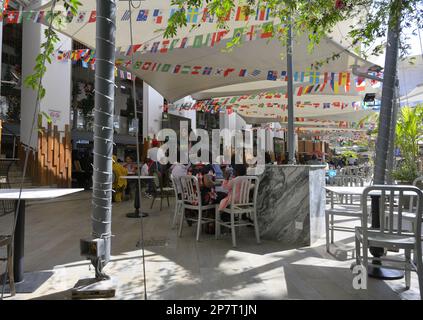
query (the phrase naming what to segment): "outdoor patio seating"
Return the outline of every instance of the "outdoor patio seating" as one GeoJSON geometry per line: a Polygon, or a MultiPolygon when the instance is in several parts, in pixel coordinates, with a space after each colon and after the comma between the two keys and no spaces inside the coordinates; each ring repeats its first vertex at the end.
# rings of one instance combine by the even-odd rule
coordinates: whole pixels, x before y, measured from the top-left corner
{"type": "Polygon", "coordinates": [[[169,187],[167,181],[165,177],[165,175],[161,174],[159,175],[156,171],[153,175],[154,177],[155,193],[154,191],[153,196],[150,208],[151,209],[153,208],[155,201],[159,196],[160,200],[160,211],[162,210],[163,198],[166,198],[168,207],[170,206],[169,201],[169,194],[173,191],[173,187],[169,187]]]}
{"type": "Polygon", "coordinates": [[[204,217],[203,213],[206,210],[212,209],[217,210],[217,204],[203,205],[202,202],[200,188],[198,179],[194,176],[185,176],[180,178],[182,190],[182,199],[183,201],[181,219],[180,217],[179,235],[181,238],[182,233],[184,218],[186,213],[186,209],[194,210],[198,212],[197,218],[192,217],[188,217],[185,219],[197,223],[197,229],[196,240],[199,241],[200,240],[201,226],[206,223],[214,222],[214,219],[204,217]]]}
{"type": "Polygon", "coordinates": [[[404,270],[405,276],[406,288],[410,289],[410,271],[417,272],[419,284],[421,299],[423,299],[423,267],[421,241],[421,226],[423,210],[423,192],[415,186],[396,186],[371,186],[365,189],[362,196],[363,211],[361,227],[356,227],[355,237],[356,247],[356,263],[363,266],[368,271],[368,266],[380,266],[380,264],[374,264],[384,261],[389,262],[389,265],[384,264],[385,268],[404,270]],[[404,205],[406,205],[405,196],[412,195],[418,199],[414,221],[415,228],[411,231],[404,230],[403,226],[404,222],[403,212],[405,211],[404,205]],[[379,217],[380,227],[369,227],[368,219],[370,212],[368,207],[367,200],[376,191],[380,196],[379,217]],[[368,248],[375,247],[385,248],[389,250],[403,250],[405,259],[401,260],[389,258],[385,256],[368,258],[368,248]],[[394,198],[398,198],[398,205],[396,223],[394,217],[395,207],[394,209],[394,198]],[[412,260],[412,254],[416,256],[412,260]]]}
{"type": "Polygon", "coordinates": [[[175,228],[177,224],[177,220],[179,216],[183,213],[183,205],[182,194],[180,178],[178,177],[171,176],[172,185],[174,190],[175,196],[175,208],[174,215],[172,223],[172,228],[175,228]]]}
{"type": "Polygon", "coordinates": [[[216,210],[216,217],[215,221],[216,225],[216,239],[218,239],[220,235],[220,227],[223,226],[231,229],[232,241],[233,247],[237,247],[236,238],[236,231],[235,227],[248,226],[254,226],[257,243],[260,243],[260,234],[257,219],[257,196],[259,185],[259,180],[257,177],[247,176],[240,176],[235,178],[233,182],[231,200],[229,206],[222,211],[216,210]],[[222,213],[226,213],[230,214],[230,222],[224,222],[221,218],[222,213]],[[242,222],[241,220],[243,215],[244,215],[251,220],[242,222]]]}

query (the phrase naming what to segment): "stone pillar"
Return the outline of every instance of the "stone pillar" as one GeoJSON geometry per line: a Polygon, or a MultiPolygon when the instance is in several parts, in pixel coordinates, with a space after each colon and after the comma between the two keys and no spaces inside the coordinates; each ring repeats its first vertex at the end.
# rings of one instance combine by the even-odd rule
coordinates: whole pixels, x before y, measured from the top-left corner
{"type": "MultiPolygon", "coordinates": [[[[46,94],[40,105],[40,111],[49,115],[52,119],[53,125],[57,125],[59,131],[64,131],[66,125],[70,124],[71,95],[72,91],[71,63],[69,60],[65,61],[58,61],[53,58],[51,64],[46,63],[47,71],[43,80],[43,85],[46,90],[46,94]]],[[[44,33],[46,26],[39,24],[24,20],[23,25],[22,54],[22,80],[32,73],[37,55],[41,53],[40,45],[45,41],[44,33]]],[[[38,148],[37,144],[38,114],[35,110],[37,93],[33,90],[22,85],[21,96],[21,142],[35,149],[38,148]],[[35,124],[31,135],[31,130],[34,121],[35,124]]],[[[58,46],[62,51],[72,50],[72,39],[61,34],[58,46]]],[[[47,117],[43,116],[42,126],[46,126],[47,122],[47,117]]]]}

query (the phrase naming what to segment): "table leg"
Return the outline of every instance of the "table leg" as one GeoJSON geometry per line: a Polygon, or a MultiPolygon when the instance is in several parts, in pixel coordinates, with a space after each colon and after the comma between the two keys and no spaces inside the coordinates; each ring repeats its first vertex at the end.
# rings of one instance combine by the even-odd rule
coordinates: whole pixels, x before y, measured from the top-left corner
{"type": "MultiPolygon", "coordinates": [[[[14,260],[13,266],[14,270],[14,279],[15,283],[23,282],[24,278],[24,250],[25,228],[25,200],[20,200],[17,220],[15,232],[14,243],[14,256],[13,260],[14,260]]],[[[16,201],[16,205],[19,203],[16,201]]]]}
{"type": "Polygon", "coordinates": [[[140,194],[139,185],[138,181],[137,180],[136,187],[136,188],[134,200],[134,205],[135,211],[126,215],[129,218],[136,218],[147,217],[148,215],[148,213],[140,213],[140,208],[141,206],[139,194],[140,194]]]}

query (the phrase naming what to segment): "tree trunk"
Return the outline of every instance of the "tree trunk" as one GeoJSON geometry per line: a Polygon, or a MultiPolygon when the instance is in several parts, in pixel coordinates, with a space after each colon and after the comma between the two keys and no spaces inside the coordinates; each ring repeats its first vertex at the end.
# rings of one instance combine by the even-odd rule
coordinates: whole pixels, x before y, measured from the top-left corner
{"type": "Polygon", "coordinates": [[[396,16],[391,12],[390,20],[392,24],[389,27],[388,32],[383,83],[382,96],[382,100],[379,121],[379,128],[376,147],[376,153],[374,177],[374,184],[385,184],[386,173],[389,144],[392,110],[394,102],[394,93],[397,71],[397,67],[400,30],[400,21],[401,15],[396,16]]]}
{"type": "Polygon", "coordinates": [[[101,259],[92,259],[92,263],[96,269],[96,277],[100,278],[105,276],[102,271],[103,267],[107,264],[110,259],[111,244],[112,190],[113,177],[112,168],[113,144],[113,121],[115,84],[115,74],[114,76],[115,62],[116,4],[115,0],[97,0],[96,41],[95,97],[94,124],[94,153],[93,176],[93,204],[92,227],[92,235],[95,239],[99,238],[104,240],[104,250],[101,254],[101,259]]]}

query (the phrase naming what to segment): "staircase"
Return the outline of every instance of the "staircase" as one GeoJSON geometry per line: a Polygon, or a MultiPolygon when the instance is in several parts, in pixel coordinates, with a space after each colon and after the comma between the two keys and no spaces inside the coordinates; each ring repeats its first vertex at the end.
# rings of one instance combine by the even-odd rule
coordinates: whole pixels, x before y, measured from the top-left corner
{"type": "MultiPolygon", "coordinates": [[[[22,180],[23,171],[18,162],[17,159],[0,159],[0,183],[8,184],[8,187],[14,189],[20,188],[22,180]]],[[[26,176],[23,181],[22,188],[30,188],[34,187],[33,183],[31,178],[26,176]]]]}

